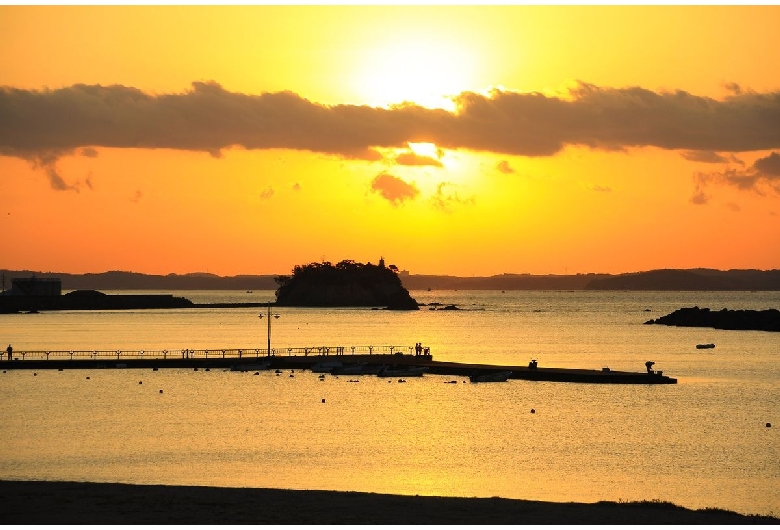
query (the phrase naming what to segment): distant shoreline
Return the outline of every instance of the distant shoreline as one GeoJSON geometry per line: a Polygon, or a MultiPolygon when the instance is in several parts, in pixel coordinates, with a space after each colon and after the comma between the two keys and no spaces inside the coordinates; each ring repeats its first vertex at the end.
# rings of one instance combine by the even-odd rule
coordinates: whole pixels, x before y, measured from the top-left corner
{"type": "Polygon", "coordinates": [[[719,509],[691,510],[668,503],[655,501],[633,502],[562,503],[491,498],[467,498],[411,496],[347,492],[253,488],[223,488],[192,486],[133,485],[108,483],[25,481],[0,481],[0,511],[5,524],[349,524],[696,524],[779,524],[780,519],[768,516],[746,515],[719,509]]]}
{"type": "MultiPolygon", "coordinates": [[[[723,271],[712,269],[662,269],[635,273],[613,274],[590,273],[586,274],[559,275],[504,274],[485,277],[462,277],[443,275],[416,275],[402,271],[398,274],[405,289],[409,290],[614,290],[671,291],[780,291],[780,269],[770,270],[735,270],[723,271]]],[[[86,289],[103,290],[237,290],[241,291],[276,290],[278,285],[275,279],[278,275],[247,275],[227,277],[199,273],[189,274],[149,275],[131,272],[115,271],[93,274],[73,274],[50,272],[0,270],[5,280],[5,289],[10,288],[11,280],[17,278],[61,278],[63,290],[82,290],[86,289]]]]}

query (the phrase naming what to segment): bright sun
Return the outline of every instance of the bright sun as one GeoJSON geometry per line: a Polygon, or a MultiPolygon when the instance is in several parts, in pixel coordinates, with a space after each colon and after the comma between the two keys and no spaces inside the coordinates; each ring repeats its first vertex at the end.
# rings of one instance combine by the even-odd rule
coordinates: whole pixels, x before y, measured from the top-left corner
{"type": "Polygon", "coordinates": [[[413,153],[419,156],[423,156],[438,160],[440,159],[442,154],[437,146],[433,143],[422,142],[418,143],[408,142],[408,146],[413,153]]]}
{"type": "Polygon", "coordinates": [[[455,106],[447,96],[454,96],[471,87],[469,76],[473,62],[472,54],[465,49],[443,42],[418,38],[412,41],[406,40],[387,43],[367,50],[359,66],[354,80],[357,90],[370,105],[385,106],[406,101],[430,108],[442,108],[451,111],[455,110],[455,106]]]}

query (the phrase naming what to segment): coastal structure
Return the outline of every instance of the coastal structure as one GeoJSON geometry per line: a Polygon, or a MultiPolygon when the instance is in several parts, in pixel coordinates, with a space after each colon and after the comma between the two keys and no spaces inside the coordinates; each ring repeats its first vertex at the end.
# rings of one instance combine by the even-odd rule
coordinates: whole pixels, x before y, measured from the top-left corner
{"type": "Polygon", "coordinates": [[[327,363],[334,366],[360,365],[363,374],[378,372],[368,367],[386,367],[384,373],[403,368],[414,368],[425,374],[470,377],[501,373],[508,379],[538,381],[607,384],[677,384],[677,379],[662,375],[662,371],[633,372],[617,371],[604,368],[600,370],[545,367],[532,362],[527,366],[513,366],[435,361],[431,353],[416,354],[414,347],[386,346],[321,346],[323,347],[289,348],[270,350],[251,348],[239,349],[135,351],[14,351],[13,360],[0,360],[0,369],[107,369],[220,368],[236,371],[248,371],[242,368],[250,365],[255,369],[262,365],[270,369],[309,370],[320,373],[320,367],[327,363]]]}

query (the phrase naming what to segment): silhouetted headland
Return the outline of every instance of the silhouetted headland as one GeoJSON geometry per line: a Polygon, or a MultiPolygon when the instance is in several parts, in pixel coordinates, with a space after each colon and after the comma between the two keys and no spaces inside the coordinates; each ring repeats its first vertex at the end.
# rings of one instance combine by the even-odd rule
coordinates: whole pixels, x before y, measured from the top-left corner
{"type": "Polygon", "coordinates": [[[515,524],[644,524],[689,524],[706,525],[729,524],[778,524],[780,520],[772,516],[748,515],[712,508],[693,510],[660,501],[580,503],[515,500],[496,497],[484,498],[468,498],[394,495],[373,493],[253,488],[229,488],[194,486],[137,485],[110,483],[15,481],[0,481],[0,507],[5,524],[91,524],[303,524],[312,525],[335,524],[463,524],[476,525],[515,524]]]}
{"type": "Polygon", "coordinates": [[[381,306],[394,310],[416,310],[420,307],[403,286],[395,265],[386,266],[381,258],[378,265],[358,263],[350,260],[344,260],[334,265],[329,262],[315,263],[295,267],[291,276],[277,276],[276,305],[292,307],[370,307],[381,306]]]}
{"type": "Polygon", "coordinates": [[[759,310],[733,310],[723,309],[719,311],[712,311],[708,308],[700,308],[696,306],[691,308],[681,308],[667,315],[645,322],[645,324],[658,324],[683,327],[705,327],[726,330],[780,331],[780,313],[777,309],[759,310]]]}

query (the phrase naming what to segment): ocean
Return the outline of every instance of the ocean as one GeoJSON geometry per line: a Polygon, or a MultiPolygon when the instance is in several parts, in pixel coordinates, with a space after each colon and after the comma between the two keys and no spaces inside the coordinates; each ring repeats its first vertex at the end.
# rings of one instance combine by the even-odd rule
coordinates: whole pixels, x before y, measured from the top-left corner
{"type": "MultiPolygon", "coordinates": [[[[407,312],[360,309],[273,308],[271,347],[284,356],[286,348],[343,346],[348,357],[352,346],[408,348],[419,342],[430,349],[435,360],[524,366],[533,358],[539,366],[644,371],[646,360],[679,382],[675,385],[606,385],[520,381],[473,384],[461,377],[427,375],[402,381],[371,376],[319,376],[308,371],[237,372],[178,369],[8,370],[0,375],[1,424],[0,480],[52,480],[352,491],[416,495],[505,498],[570,502],[661,500],[692,508],[720,508],[747,514],[780,515],[780,339],[778,333],[670,327],[643,323],[683,307],[754,309],[780,308],[780,292],[438,291],[411,292],[423,309],[407,312]],[[453,303],[461,310],[430,310],[453,303]],[[698,343],[715,343],[714,349],[695,349],[698,343]]],[[[268,329],[264,308],[69,312],[0,315],[0,345],[12,344],[16,354],[28,350],[153,350],[266,348],[268,329]]],[[[274,301],[273,291],[170,291],[198,303],[274,301]]]]}

